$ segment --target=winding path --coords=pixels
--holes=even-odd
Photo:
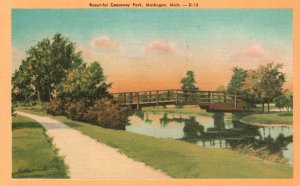
[[[64,158],[65,163],[69,166],[69,174],[70,178],[81,179],[165,179],[172,178],[159,170],[155,170],[141,162],[138,162],[118,152],[118,150],[101,143],[58,121],[50,118],[22,112],[16,112],[20,115],[31,118],[40,123],[47,131],[47,135],[53,139],[53,143],[59,150],[58,154]]]

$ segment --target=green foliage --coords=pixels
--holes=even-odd
[[[262,92],[260,88],[259,89],[259,84],[261,77],[256,70],[255,70],[252,69],[247,71],[247,75],[244,83],[242,87],[243,100],[246,102],[246,107],[248,107],[248,108],[256,104],[256,103],[260,103],[262,100]]]
[[[50,100],[53,95],[55,91],[55,87],[59,84],[66,75],[69,69],[75,68],[82,64],[82,60],[81,53],[75,51],[75,44],[65,37],[60,34],[55,34],[52,40],[46,38],[39,42],[33,46],[26,52],[27,56],[22,62],[22,63],[18,70],[15,71],[12,78],[13,89],[12,91],[18,101],[24,101],[28,104],[32,104],[32,100],[42,101],[46,101]]]
[[[181,81],[181,85],[182,83],[181,88],[183,90],[198,90],[199,88],[195,85],[196,83],[195,76],[193,71],[187,71],[186,76],[187,77],[184,77]]]
[[[268,103],[272,101],[273,99],[281,94],[283,90],[282,89],[283,85],[285,81],[285,77],[283,73],[279,71],[283,66],[283,64],[278,64],[274,65],[274,63],[268,63],[268,64],[264,66],[260,66],[258,69],[258,73],[261,74],[261,78],[258,85],[261,91],[262,95],[262,96],[267,102]]]
[[[230,93],[236,93],[241,92],[243,86],[245,82],[247,75],[247,70],[238,67],[234,67],[233,70],[233,74],[230,80],[228,85],[227,90]]]
[[[83,64],[76,68],[74,68],[68,72],[64,80],[58,85],[57,90],[57,96],[60,98],[64,98],[68,97],[74,99],[84,98],[91,99],[95,99],[101,97],[105,97],[109,96],[108,89],[112,85],[105,83],[105,79],[102,68],[98,62],[94,62],[89,65]]]
[[[233,70],[233,75],[229,83],[227,88],[228,92],[235,93],[237,92],[242,93],[244,102],[245,100],[248,108],[258,103],[263,103],[263,111],[264,109],[264,103],[268,103],[268,111],[269,109],[269,103],[276,97],[282,94],[282,88],[285,81],[285,75],[279,70],[282,68],[282,64],[267,63],[269,64],[259,66],[259,68],[257,69],[246,70],[236,67]]]
[[[275,106],[279,108],[280,110],[281,111],[284,107],[287,111],[291,111],[289,110],[293,109],[293,96],[291,92],[285,92],[285,93],[279,96],[274,99],[275,103]]]
[[[25,101],[25,104],[29,104],[32,105],[32,97],[34,94],[34,88],[32,82],[31,75],[32,77],[32,68],[28,60],[23,60],[19,70],[14,73],[12,79],[12,97],[14,102],[19,101]]]
[[[64,163],[63,159],[57,155],[57,151],[52,145],[51,140],[46,136],[45,131],[41,125],[32,120],[25,117],[15,116],[11,119],[13,120],[12,125],[12,177],[15,178],[68,178],[68,172],[67,167]]]

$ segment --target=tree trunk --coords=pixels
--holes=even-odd
[[[51,92],[49,88],[48,90],[49,94],[49,100],[51,101],[52,100],[51,96]]]
[[[268,108],[268,112],[270,112],[270,102],[268,100],[267,104]]]
[[[29,103],[31,107],[32,105],[32,100],[30,95],[29,97]]]
[[[38,100],[38,104],[42,103],[41,102],[40,96],[40,92],[38,91],[37,90]]]
[[[262,111],[264,112],[265,111],[264,104],[264,100],[262,103]]]
[[[25,98],[25,105],[28,106],[28,97],[26,93]]]

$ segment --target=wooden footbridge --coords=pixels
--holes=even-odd
[[[113,93],[113,99],[118,102],[122,105],[126,106],[130,106],[135,109],[139,110],[143,107],[175,104],[178,105],[199,105],[202,109],[206,109],[208,111],[243,111],[243,106],[241,96],[236,94],[228,94],[224,92],[212,91],[187,90],[171,89],[169,90],[153,90],[149,91],[129,92]]]

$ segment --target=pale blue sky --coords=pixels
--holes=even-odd
[[[186,39],[201,42],[213,39],[220,33],[227,38],[237,38],[255,40],[270,42],[291,42],[292,38],[292,9],[181,9],[159,10],[152,10],[124,9],[120,10],[110,9],[53,9],[41,9],[37,10],[31,9],[14,9],[12,12],[12,24],[13,46],[20,46],[27,45],[46,36],[52,36],[55,32],[60,32],[75,40],[84,41],[96,36],[100,33],[108,33],[113,37],[124,40],[137,39],[146,40],[153,37],[161,37],[167,39],[177,39],[184,43]]]

